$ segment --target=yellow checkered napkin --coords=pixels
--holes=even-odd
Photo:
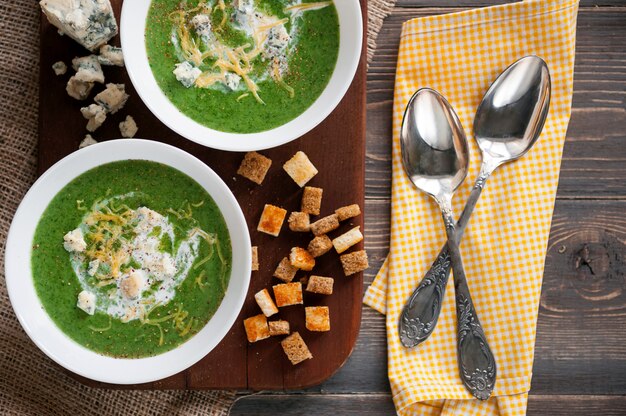
[[[389,377],[397,410],[404,415],[525,415],[531,377],[538,305],[547,243],[558,180],[562,148],[570,115],[578,0],[525,1],[525,2],[410,20],[404,24],[398,58],[394,101],[392,210],[390,255],[365,296],[364,302],[387,316]],[[471,170],[467,180],[454,198],[455,213],[460,213],[479,170],[480,154],[472,136],[472,122],[478,104],[491,83],[511,63],[528,54],[538,55],[548,63],[552,79],[552,97],[549,115],[540,139],[523,159],[500,167],[488,182],[465,234],[461,247],[473,300],[498,365],[498,378],[492,398],[485,402],[476,401],[463,386],[458,375],[456,352],[456,319],[453,284],[450,280],[438,325],[428,341],[409,351],[400,344],[397,326],[402,307],[437,255],[445,240],[445,231],[438,208],[432,199],[414,188],[403,172],[398,137],[404,109],[411,95],[420,87],[431,87],[442,93],[454,107],[466,131],[471,148]]]

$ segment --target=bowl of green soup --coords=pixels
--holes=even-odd
[[[53,166],[32,186],[17,210],[7,240],[5,269],[8,292],[17,317],[31,339],[51,358],[64,367],[84,377],[107,383],[132,384],[158,380],[184,370],[205,356],[221,341],[233,324],[243,304],[250,279],[251,259],[250,240],[245,220],[237,201],[222,180],[202,162],[184,151],[158,142],[134,139],[105,142],[74,152]]]
[[[145,104],[167,126],[188,139],[212,148],[233,151],[252,151],[278,146],[302,136],[324,120],[340,102],[351,84],[360,60],[363,37],[362,17],[359,0],[135,0],[124,2],[121,20],[121,42],[127,69],[132,83]]]

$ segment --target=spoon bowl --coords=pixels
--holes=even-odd
[[[495,80],[486,93],[477,110],[474,122],[474,130],[475,138],[483,154],[483,162],[489,161],[492,167],[520,158],[531,148],[539,137],[548,114],[550,98],[551,85],[548,67],[544,60],[536,56],[532,55],[518,60],[510,66]]]
[[[405,172],[416,187],[432,196],[439,201],[447,195],[451,196],[467,176],[469,163],[469,150],[465,134],[458,118],[451,106],[443,96],[430,88],[422,88],[415,93],[409,101],[403,119],[400,136],[402,159]]]

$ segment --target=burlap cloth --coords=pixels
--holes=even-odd
[[[89,388],[75,381],[67,375],[32,343],[21,328],[11,308],[4,278],[4,252],[7,233],[14,213],[23,196],[36,178],[39,78],[39,7],[34,0],[1,0],[0,5],[0,249],[2,253],[0,260],[0,368],[0,415],[61,415],[70,414],[74,416],[113,415],[227,415],[235,397],[235,392],[223,391],[119,391]],[[368,62],[374,54],[376,36],[384,18],[392,10],[395,0],[369,0]]]

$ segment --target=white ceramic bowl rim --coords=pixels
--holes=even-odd
[[[140,97],[153,114],[172,130],[186,138],[208,147],[230,151],[245,151],[260,150],[281,145],[304,135],[324,120],[337,106],[347,91],[353,79],[360,61],[363,37],[363,28],[361,10],[359,0],[334,0],[340,23],[340,43],[337,63],[328,84],[318,99],[303,113],[288,123],[267,131],[247,134],[231,133],[211,129],[187,117],[176,108],[163,93],[157,83],[149,66],[145,42],[146,19],[151,0],[135,0],[123,2],[121,21],[121,41],[126,67],[132,83]]]
[[[244,216],[234,196],[217,174],[197,158],[179,149],[159,142],[136,139],[119,139],[90,146],[69,155],[54,165],[39,178],[27,193],[16,212],[8,236],[5,257],[5,272],[7,288],[12,305],[19,320],[28,335],[43,352],[60,365],[82,376],[101,382],[121,384],[143,383],[161,379],[177,373],[189,367],[204,357],[223,339],[235,321],[242,307],[249,286],[251,262],[250,238]],[[64,334],[54,323],[44,310],[33,285],[31,266],[31,247],[38,220],[54,196],[72,180],[87,170],[110,162],[130,159],[160,162],[187,174],[207,190],[222,212],[230,234],[233,249],[231,278],[224,298],[215,314],[200,332],[186,342],[172,350],[156,356],[137,359],[126,359],[103,356],[80,345]]]

